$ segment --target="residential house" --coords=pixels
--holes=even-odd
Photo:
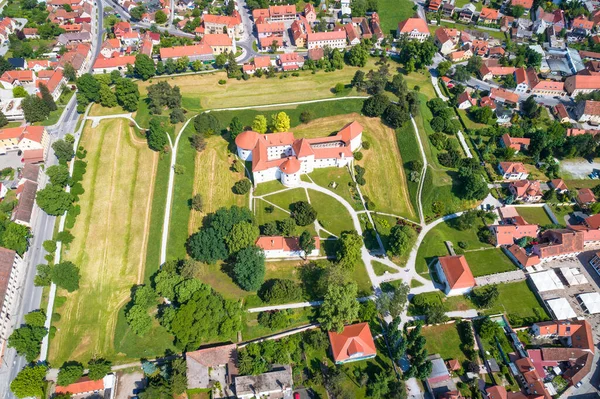
[[[252,62],[243,65],[243,72],[250,74],[255,74],[256,70],[260,70],[267,71],[271,65],[271,58],[268,56],[255,56]]]
[[[267,36],[259,39],[259,51],[268,51],[273,49],[276,51],[284,51],[284,39],[282,35],[270,35],[272,36]]]
[[[568,320],[538,322],[531,326],[531,334],[536,337],[541,338],[560,338],[565,340],[566,346],[579,349],[593,353],[595,352],[595,348],[591,326],[587,320],[584,319]]]
[[[38,29],[36,28],[23,28],[22,31],[26,39],[39,39],[40,37],[38,33]]]
[[[554,113],[558,121],[559,119],[560,123],[568,123],[570,122],[570,118],[567,110],[564,104],[560,103],[553,107],[553,109]]]
[[[255,25],[259,40],[260,39],[271,36],[282,37],[286,28],[284,22],[275,22],[273,23],[261,23]]]
[[[91,45],[88,43],[81,43],[79,44],[69,45],[68,48],[69,49],[60,59],[57,66],[58,69],[64,69],[65,64],[71,64],[75,70],[78,77],[80,76],[88,70],[91,59]]]
[[[514,261],[523,268],[528,268],[537,265],[541,262],[539,256],[534,254],[528,254],[526,250],[517,244],[513,244],[506,248],[509,254],[513,261]]]
[[[166,61],[167,59],[171,59],[176,60],[182,57],[188,57],[189,61],[192,62],[198,60],[202,61],[206,61],[214,59],[213,52],[211,48],[207,45],[203,44],[195,44],[197,45],[186,46],[166,47],[160,48],[160,56],[161,60]]]
[[[527,357],[515,360],[514,364],[518,372],[518,376],[517,377],[519,381],[529,395],[528,398],[543,399],[552,399],[552,396],[550,395],[545,387],[543,379],[540,375],[531,359]]]
[[[318,61],[324,57],[324,49],[321,47],[315,47],[315,48],[308,50],[307,57],[309,59],[314,61]]]
[[[521,138],[511,137],[507,132],[501,136],[500,145],[505,148],[512,148],[517,153],[522,150],[526,150],[530,144],[530,139],[526,138]]]
[[[38,73],[37,85],[38,89],[37,94],[40,95],[39,90],[39,85],[42,84],[46,85],[55,102],[57,101],[62,93],[63,87],[67,82],[67,80],[63,73],[61,69],[55,70],[45,70]],[[40,75],[45,73],[45,76],[40,76]]]
[[[105,390],[114,390],[116,387],[116,375],[111,373],[98,380],[92,380],[86,376],[82,377],[74,383],[66,386],[62,386],[56,385],[54,393],[57,394],[70,394],[77,397],[82,397],[97,396],[104,397]]]
[[[292,21],[296,19],[296,10],[294,5],[278,5],[274,6],[271,6],[267,9],[256,9],[252,11],[253,18],[255,22],[259,18],[264,18],[268,22]]]
[[[21,275],[25,270],[25,266],[22,259],[15,251],[4,248],[0,248],[0,357],[6,346],[8,338],[11,333],[11,326],[15,320],[12,319],[13,312],[17,313],[15,307],[19,296],[21,280]]]
[[[596,199],[594,194],[591,189],[587,188],[584,188],[577,190],[577,195],[576,200],[579,205],[583,207],[586,207],[596,202]]]
[[[320,248],[320,237],[314,237],[315,241],[315,248],[310,253],[306,254],[304,252],[300,247],[298,237],[268,236],[261,236],[256,241],[255,245],[263,250],[265,257],[269,259],[274,258],[295,258],[299,257],[302,258],[319,256]]]
[[[354,46],[360,43],[360,39],[359,32],[358,34],[355,27],[352,23],[348,23],[343,26],[347,39],[348,43],[350,46]]]
[[[491,80],[496,77],[503,77],[509,75],[513,75],[515,72],[515,67],[507,67],[501,66],[496,62],[497,60],[490,59],[483,63],[479,70],[479,74],[482,80]]]
[[[579,101],[576,106],[574,110],[575,118],[578,122],[596,124],[600,124],[600,101],[586,100],[584,101]]]
[[[442,15],[447,18],[452,18],[456,9],[455,6],[449,3],[443,3],[442,8]]]
[[[469,3],[460,10],[459,17],[459,21],[467,24],[471,23],[475,15],[475,13],[476,9],[474,5]]]
[[[187,389],[213,389],[212,396],[216,398],[227,397],[233,397],[232,386],[234,378],[238,375],[238,353],[236,344],[228,344],[201,349],[191,352],[186,352],[185,356],[187,369]]]
[[[540,186],[540,182],[536,180],[519,180],[510,183],[508,187],[511,194],[515,200],[529,203],[538,202],[542,199],[543,194]]]
[[[425,380],[425,386],[429,394],[433,397],[441,399],[457,399],[457,395],[452,394],[457,391],[456,385],[453,381],[451,376],[442,357],[438,354],[434,354],[427,357],[432,366],[430,375]]]
[[[226,54],[230,52],[235,52],[232,39],[226,34],[205,34],[202,39],[201,44],[208,46],[212,51],[213,55],[216,56],[220,54]]]
[[[111,58],[114,56],[119,56],[121,49],[121,42],[116,38],[114,39],[108,39],[103,42],[100,50],[100,54],[105,58]]]
[[[560,9],[555,10],[552,12],[546,12],[542,7],[538,7],[535,14],[536,14],[535,22],[534,22],[532,30],[535,34],[540,34],[545,33],[548,28],[552,28],[554,33],[560,32],[565,26],[564,11]]]
[[[113,71],[123,72],[127,70],[127,66],[129,65],[133,66],[135,63],[136,56],[131,55],[129,56],[125,56],[109,58],[97,58],[93,66],[92,72],[95,74],[109,73]]]
[[[244,26],[240,15],[237,10],[234,10],[231,16],[225,15],[221,15],[203,14],[202,19],[206,33],[213,34],[221,34],[226,33],[231,38],[241,38],[244,32]]]
[[[461,62],[467,60],[473,56],[472,50],[468,49],[466,50],[461,50],[450,53],[447,57],[449,60],[455,63],[457,62]]]
[[[0,129],[0,154],[5,154],[9,152],[18,151],[22,152],[23,159],[24,163],[38,162],[43,161],[46,157],[50,139],[45,127],[41,126],[30,126],[19,127]]]
[[[526,170],[524,166],[521,162],[500,162],[498,166],[498,170],[500,174],[504,180],[526,180],[529,174]]]
[[[376,41],[377,45],[380,45],[385,36],[382,30],[379,17],[377,13],[373,12],[371,16],[370,24],[373,35],[377,40]]]
[[[512,92],[505,89],[499,88],[492,88],[490,98],[499,102],[518,106],[519,98],[518,94]]]
[[[600,75],[573,75],[568,77],[567,77],[564,83],[564,87],[566,91],[570,96],[574,97],[580,94],[585,94],[590,93],[596,90],[600,90]]]
[[[460,109],[467,109],[477,104],[476,100],[472,98],[469,92],[467,91],[462,92],[457,98],[457,107]]]
[[[498,24],[498,22],[500,18],[499,11],[495,9],[492,9],[487,7],[483,7],[480,12],[478,21],[483,24]]]
[[[439,257],[435,266],[439,280],[445,287],[444,291],[447,296],[463,295],[471,291],[476,284],[475,280],[464,255],[452,256],[451,255]]]
[[[13,210],[11,216],[11,221],[30,228],[33,216],[35,200],[37,192],[40,169],[39,165],[30,164],[26,164],[21,173],[21,177],[17,186],[16,193],[18,201],[16,206]]]
[[[341,49],[345,49],[346,45],[346,31],[334,31],[332,32],[314,32],[307,35],[307,48],[310,50],[316,48],[323,48],[328,47],[332,49],[334,48]]]
[[[49,60],[29,60],[27,63],[27,69],[33,70],[33,71],[37,73],[43,70],[47,70],[51,68],[56,65],[56,63]]]
[[[342,364],[374,358],[377,353],[373,338],[368,323],[364,322],[345,326],[341,332],[331,331],[328,333],[331,347],[332,356],[336,364]]]
[[[575,18],[574,18],[571,24],[571,28],[574,29],[580,29],[584,31],[589,35],[591,32],[594,26],[594,22],[587,19],[588,18],[582,15],[581,15]]]
[[[0,84],[6,89],[11,89],[18,86],[21,86],[32,83],[35,83],[36,79],[36,76],[33,71],[29,70],[10,70],[3,73],[0,77]]]
[[[529,14],[530,11],[533,6],[534,1],[532,0],[511,0],[511,3],[510,3],[512,7],[520,6],[524,8],[525,14],[525,15]]]
[[[234,381],[236,397],[240,399],[246,399],[267,397],[272,398],[286,398],[291,397],[293,387],[292,368],[288,364],[280,367],[275,367],[270,371],[259,375],[237,376]]]
[[[307,43],[308,34],[312,33],[312,29],[310,23],[304,16],[300,16],[298,20],[293,21],[290,28],[291,32],[291,36],[295,46],[298,47],[306,47]]]
[[[297,70],[301,68],[304,64],[304,57],[297,53],[285,53],[278,56],[278,63],[280,67],[281,67],[283,71]]]
[[[560,179],[552,179],[550,182],[550,186],[556,191],[561,194],[567,193],[568,189],[568,188],[564,180],[559,178]],[[600,228],[600,224],[598,227]]]
[[[498,224],[490,226],[490,229],[495,237],[496,246],[511,245],[515,243],[515,241],[525,237],[537,237],[539,226],[534,224],[528,224],[524,219],[519,217],[510,224],[503,222],[503,224]]]
[[[303,11],[305,19],[307,20],[309,24],[315,24],[317,19],[317,14],[315,8],[312,3],[306,3]]]
[[[292,132],[273,133],[266,136],[253,131],[245,131],[238,135],[235,140],[238,156],[243,160],[252,162],[252,171],[255,184],[266,181],[279,180],[286,186],[297,186],[300,182],[300,174],[312,172],[315,168],[330,167],[346,167],[353,159],[353,153],[362,146],[362,126],[357,122],[351,122],[339,131],[336,135],[321,138],[301,139],[295,139]]]
[[[435,31],[434,42],[442,55],[446,56],[451,53],[456,45],[458,35],[456,34],[453,39],[449,34],[451,30],[441,27]],[[457,31],[453,29],[452,31]]]
[[[426,40],[431,36],[426,21],[420,18],[410,18],[403,21],[398,24],[397,35],[398,39],[399,37],[404,36],[411,40],[416,40],[422,42]]]

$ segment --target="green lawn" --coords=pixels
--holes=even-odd
[[[300,201],[307,201],[306,193],[303,188],[296,188],[275,194],[264,196],[263,199],[272,203],[287,211],[291,211],[291,204]]]
[[[414,7],[414,3],[407,0],[396,1],[392,0],[380,0],[378,3],[378,13],[380,17],[383,32],[386,35],[397,32],[398,23],[415,15]]]
[[[515,270],[518,270],[511,260],[504,254],[500,248],[493,248],[479,251],[469,251],[464,254],[472,272],[475,277],[498,273]]]
[[[539,302],[537,298],[528,285],[526,281],[511,283],[497,285],[500,294],[496,303],[493,307],[484,313],[491,314],[505,312],[510,315],[517,315],[522,318],[531,317],[535,317],[541,315],[543,319],[548,317],[547,313]]]
[[[468,110],[458,109],[457,110],[457,111],[461,119],[467,128],[467,129],[474,130],[489,127],[489,125],[483,124],[473,121],[469,115]]]
[[[558,221],[560,225],[566,226],[566,224],[565,217],[570,215],[574,210],[573,206],[551,206],[551,209]]]
[[[327,188],[343,198],[356,210],[363,210],[364,208],[355,190],[349,185],[352,180],[347,168],[333,168],[326,168],[316,169],[308,175],[303,175],[301,180],[309,182],[312,181],[322,187]],[[335,188],[330,184],[335,183],[337,184]]]
[[[272,212],[268,212],[266,208],[270,207],[271,205],[264,201],[259,199],[255,199],[254,204],[254,211],[256,219],[258,225],[262,225],[268,222],[276,220],[281,220],[289,218],[290,214],[287,213],[275,207],[274,206]]]
[[[466,360],[466,357],[460,348],[461,342],[455,322],[451,324],[446,324],[422,327],[421,333],[426,339],[426,348],[429,354],[439,354],[445,361],[452,359],[458,360],[461,363]]]
[[[283,186],[279,180],[274,180],[272,181],[264,182],[257,185],[253,193],[255,197],[264,195],[270,193],[285,189],[288,187]]]
[[[460,241],[467,243],[468,250],[480,248],[491,248],[490,244],[480,242],[477,236],[478,229],[484,225],[480,220],[468,230],[462,231],[453,228],[450,222],[441,223],[429,232],[425,237],[418,250],[416,269],[418,273],[427,278],[429,277],[427,266],[432,261],[438,256],[449,255],[444,242],[449,240],[453,243],[455,251],[460,248],[457,243]]]
[[[120,106],[110,107],[104,107],[101,105],[97,103],[93,104],[89,113],[89,116],[102,116],[122,114],[127,114],[130,112],[125,110]]]
[[[414,129],[413,125],[409,122],[400,128],[396,130],[396,138],[403,164],[405,176],[410,176],[410,170],[407,165],[412,161],[418,160],[422,162],[423,161]],[[418,213],[417,194],[418,196],[418,182],[414,182],[407,179],[406,182],[409,194],[410,201],[414,210]]]
[[[371,261],[375,273],[377,276],[381,276],[385,274],[385,272],[392,273],[394,273],[398,271],[380,262],[376,261]]]
[[[309,190],[310,201],[312,205],[317,212],[317,218],[321,226],[331,233],[339,237],[343,231],[355,230],[355,228],[350,215],[346,209],[334,198],[326,194],[313,190]],[[326,234],[323,238],[327,238]]]
[[[278,332],[278,330],[272,330],[266,327],[259,325],[257,320],[259,313],[246,313],[245,318],[245,322],[242,328],[242,340],[250,340],[274,334]],[[284,331],[308,324],[316,320],[317,308],[308,307],[306,308],[292,309],[289,316],[290,324],[282,330]]]
[[[522,216],[528,223],[533,224],[537,224],[541,226],[552,224],[552,221],[547,214],[543,207],[518,207],[514,209],[516,209],[520,216]]]

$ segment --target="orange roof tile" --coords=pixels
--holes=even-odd
[[[87,377],[83,377],[78,381],[65,387],[61,386],[56,386],[55,393],[65,393],[78,394],[91,392],[100,390],[104,389],[104,383],[102,379],[95,381],[92,380]]]
[[[335,362],[342,362],[354,357],[364,357],[376,355],[376,349],[368,323],[360,323],[346,326],[340,333],[332,331],[328,332],[333,356]]]
[[[409,18],[403,21],[398,24],[398,32],[402,34],[409,33],[415,30],[423,34],[428,34],[429,30],[426,21],[420,18]]]
[[[475,280],[463,254],[456,256],[444,256],[438,258],[443,272],[449,285],[450,289],[456,289],[472,287],[476,285]]]

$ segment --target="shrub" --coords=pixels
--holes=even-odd
[[[346,86],[342,83],[337,83],[334,89],[335,93],[340,93],[344,91],[345,87]]]
[[[459,241],[458,244],[459,247],[463,249],[467,249],[468,247],[468,243],[464,241]]]
[[[370,142],[368,141],[362,141],[362,148],[366,150],[370,149]]]
[[[358,151],[354,153],[354,159],[358,161],[362,160],[363,158],[363,153],[359,151]]]
[[[245,178],[235,183],[233,187],[233,191],[234,193],[239,195],[243,195],[249,192],[251,188],[252,185],[249,179]]]
[[[226,80],[224,79],[220,79],[218,82],[219,85],[223,85],[226,84]]]
[[[302,296],[301,289],[297,283],[288,279],[270,279],[264,283],[258,293],[258,295],[264,302],[271,303],[275,303],[296,302],[300,300]]]
[[[313,113],[309,110],[306,110],[301,113],[299,118],[302,123],[307,123],[314,119],[314,117]]]

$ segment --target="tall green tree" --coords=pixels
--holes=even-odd
[[[225,238],[225,242],[228,248],[230,254],[234,254],[242,249],[253,245],[258,237],[260,233],[258,226],[253,223],[244,221],[234,225],[229,234]]]
[[[231,139],[234,141],[238,134],[239,134],[243,131],[244,127],[242,123],[238,117],[234,116],[231,121],[229,125],[229,131]]]
[[[154,76],[155,76],[156,72],[156,68],[153,60],[148,56],[144,54],[138,54],[135,59],[134,70],[135,75],[145,81],[149,79]]]
[[[167,145],[168,141],[166,131],[162,124],[160,119],[156,118],[152,118],[149,123],[149,128],[146,134],[149,148],[155,151],[163,151]]]
[[[315,239],[312,235],[308,230],[304,230],[300,236],[299,239],[299,243],[300,249],[304,252],[305,256],[305,259],[316,247],[315,243],[316,245]]]
[[[64,261],[53,266],[52,271],[52,281],[58,286],[65,289],[69,292],[73,292],[79,288],[80,275],[79,268],[73,263],[68,261]]]
[[[40,98],[36,95],[27,95],[23,100],[21,104],[26,122],[32,123],[36,122],[43,121],[47,118],[50,112],[45,102]]]
[[[88,377],[92,380],[99,380],[111,372],[112,362],[108,360],[101,358],[96,359],[91,359],[88,363]]]
[[[351,282],[343,285],[337,284],[330,284],[328,288],[322,305],[320,309],[318,320],[321,324],[321,327],[328,331],[333,331],[340,332],[344,329],[344,324],[352,322],[358,317],[359,307],[359,303],[356,299],[358,290],[357,286],[355,282]]]
[[[39,207],[47,213],[47,214],[57,216],[64,214],[69,208],[73,202],[73,198],[71,194],[66,192],[61,186],[50,184],[43,189],[38,191],[36,195],[36,201]]]
[[[127,111],[133,112],[137,111],[140,94],[139,92],[138,85],[130,79],[119,79],[115,85],[115,93],[117,100],[118,104],[122,106]]]
[[[360,258],[363,245],[363,241],[361,236],[355,230],[351,231],[343,231],[338,241],[338,249],[336,255],[338,262],[348,268],[353,268]]]
[[[262,134],[266,133],[267,129],[267,121],[265,116],[263,115],[257,115],[254,119],[252,125],[252,130]]]
[[[39,86],[40,93],[42,97],[41,97],[49,111],[55,111],[57,108],[56,104],[53,97],[50,93],[48,88],[44,83],[40,83]]]
[[[66,362],[60,367],[57,379],[57,385],[62,386],[67,386],[78,381],[83,375],[84,369],[83,365],[81,363],[73,361]]]
[[[257,247],[251,246],[243,249],[238,252],[237,253],[233,270],[233,274],[236,282],[241,288],[247,291],[254,291],[258,290],[264,281],[265,271],[265,259],[263,251]]]
[[[15,349],[17,353],[25,357],[28,362],[32,362],[39,357],[41,349],[41,344],[42,340],[46,335],[48,331],[45,327],[26,325],[18,328],[13,331],[8,340],[8,346]]]
[[[34,365],[27,366],[21,370],[14,380],[10,384],[11,391],[19,398],[37,397],[41,398],[45,391],[45,387],[46,383],[45,379],[47,371],[47,366],[42,364]]]
[[[98,102],[100,98],[100,84],[98,80],[94,78],[94,76],[88,73],[86,73],[79,77],[76,82],[79,94],[83,96],[87,103],[91,103]]]

